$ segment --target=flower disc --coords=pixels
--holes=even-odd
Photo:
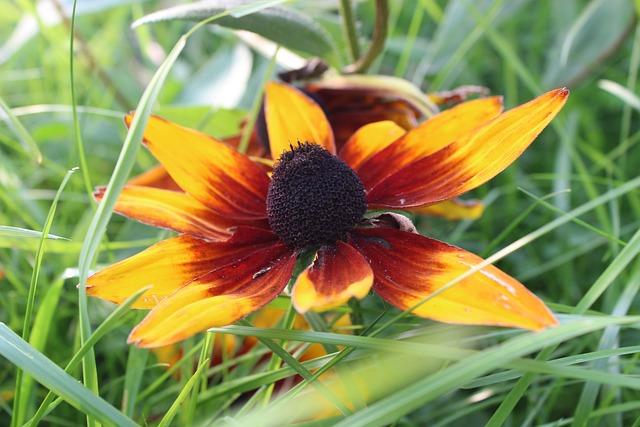
[[[282,154],[274,168],[267,198],[267,213],[270,226],[282,241],[301,250],[319,244],[331,243],[345,239],[348,233],[362,219],[367,207],[364,186],[356,174],[347,164],[317,144],[306,142]]]

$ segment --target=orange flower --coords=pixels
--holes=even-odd
[[[501,115],[501,99],[496,97],[468,101],[437,115],[405,133],[392,122],[378,122],[362,127],[337,154],[332,131],[322,109],[312,100],[287,84],[270,83],[266,89],[265,114],[271,153],[281,153],[271,176],[259,165],[223,142],[152,116],[145,133],[145,143],[184,192],[137,186],[125,186],[115,210],[121,214],[157,226],[184,233],[159,243],[88,278],[88,293],[119,304],[143,287],[152,286],[134,306],[153,309],[132,332],[128,341],[147,348],[170,344],[212,327],[228,325],[264,306],[285,290],[298,256],[303,251],[317,251],[313,263],[301,273],[292,289],[292,302],[298,311],[325,310],[344,304],[350,297],[363,298],[373,288],[384,300],[405,311],[483,261],[477,256],[439,241],[393,227],[393,222],[365,218],[366,209],[404,210],[432,205],[458,196],[486,182],[513,162],[557,114],[569,96],[566,89],[554,90]],[[443,322],[507,326],[538,330],[557,323],[549,309],[520,283],[493,266],[485,267],[413,310],[414,314]]]

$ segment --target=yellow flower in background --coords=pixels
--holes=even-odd
[[[479,257],[445,243],[416,234],[393,215],[365,217],[367,210],[412,210],[431,206],[454,198],[485,183],[513,162],[548,124],[565,103],[569,91],[558,88],[503,114],[500,97],[484,98],[459,104],[406,131],[392,121],[375,122],[358,129],[337,152],[331,125],[317,102],[287,84],[270,83],[266,88],[265,119],[271,153],[276,162],[271,176],[257,163],[223,142],[152,116],[144,135],[145,143],[183,192],[143,186],[125,186],[115,210],[136,220],[182,233],[101,271],[89,278],[87,293],[119,304],[143,287],[152,286],[134,306],[153,310],[132,332],[128,340],[142,347],[157,347],[173,343],[209,328],[228,325],[266,305],[286,288],[299,253],[316,250],[314,262],[301,273],[292,289],[292,302],[299,312],[327,310],[344,304],[350,297],[363,298],[373,288],[384,300],[405,311],[483,261]],[[538,330],[557,322],[546,306],[520,283],[493,266],[487,266],[413,310],[416,315],[448,323],[495,325]]]

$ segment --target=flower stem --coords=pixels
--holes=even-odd
[[[375,60],[383,51],[388,31],[387,24],[389,12],[388,0],[376,0],[376,16],[371,44],[367,52],[354,63],[343,68],[342,72],[345,74],[361,73],[367,70]]]
[[[349,49],[350,60],[353,62],[357,61],[360,56],[360,47],[358,41],[358,36],[355,23],[355,16],[351,0],[340,0],[340,9],[342,17],[343,32]]]

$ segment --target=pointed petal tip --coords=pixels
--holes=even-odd
[[[529,328],[523,328],[528,329],[537,332],[544,330],[550,327],[555,327],[560,324],[558,320],[552,312],[548,309],[544,303],[540,303],[542,304],[542,308],[540,311],[540,316],[537,320],[537,324]],[[544,312],[541,311],[544,309]]]
[[[161,342],[146,340],[144,338],[136,336],[136,332],[138,328],[137,327],[132,330],[127,339],[127,344],[132,345],[138,348],[145,348],[145,349],[161,347],[167,345],[174,344],[180,340],[165,340]]]

